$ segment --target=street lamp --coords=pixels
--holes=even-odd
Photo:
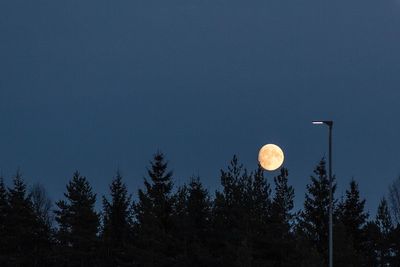
[[[321,125],[326,124],[329,128],[329,180],[329,267],[333,267],[333,238],[332,217],[333,208],[332,187],[332,133],[333,121],[313,121],[311,122],[315,125]]]

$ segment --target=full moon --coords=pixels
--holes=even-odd
[[[260,164],[262,168],[269,171],[273,171],[277,169],[283,164],[284,158],[284,154],[281,148],[278,146],[274,144],[267,144],[262,147],[259,152],[258,159]]]

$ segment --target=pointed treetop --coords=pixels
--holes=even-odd
[[[163,153],[159,151],[153,156],[153,160],[150,163],[150,167],[147,171],[149,176],[154,183],[159,183],[159,182],[163,183],[169,181],[174,173],[171,171],[167,172],[167,169],[168,163],[165,159],[165,157]]]
[[[22,176],[22,172],[21,174],[20,170],[17,170],[17,171],[13,179],[13,183],[14,187],[10,191],[22,193],[25,195],[26,191],[26,185],[23,180]]]
[[[383,197],[378,207],[378,211],[377,213],[375,222],[376,224],[384,235],[389,235],[393,229],[393,226],[389,209],[386,199],[386,198]]]
[[[294,190],[292,186],[288,185],[288,170],[285,168],[281,168],[278,176],[274,177],[275,189],[275,194],[272,203],[272,214],[279,222],[288,224],[293,217],[291,211],[294,206]]]

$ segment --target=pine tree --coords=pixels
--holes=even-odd
[[[271,228],[271,207],[272,205],[270,185],[264,175],[264,171],[259,164],[257,169],[253,172],[251,189],[248,193],[251,197],[250,214],[249,218],[252,231],[251,243],[252,249],[252,264],[255,266],[268,266],[272,264],[271,253],[272,243],[271,245],[273,231]]]
[[[94,207],[96,200],[96,194],[93,193],[90,185],[86,178],[81,176],[79,172],[75,172],[71,180],[67,186],[67,191],[64,195],[66,199],[56,202],[58,208],[55,212],[56,216],[56,220],[59,225],[57,236],[60,254],[57,259],[59,265],[68,266],[95,266],[98,264],[96,260],[97,238],[97,234],[99,223],[99,218],[97,213],[95,212]]]
[[[223,191],[217,191],[212,211],[213,231],[212,235],[214,239],[211,248],[219,265],[226,266],[267,266],[274,263],[271,258],[271,229],[269,229],[270,212],[271,212],[270,186],[267,181],[260,166],[253,172],[248,172],[238,160],[235,155],[226,170],[221,170],[221,183],[223,187]]]
[[[291,223],[294,217],[292,210],[294,206],[294,191],[293,187],[288,185],[288,170],[285,168],[281,168],[278,176],[274,177],[275,189],[275,194],[272,203],[269,229],[270,227],[271,239],[270,250],[271,258],[275,263],[275,265],[284,266],[289,266],[294,264],[293,259],[295,256],[295,245],[294,238],[291,232]]]
[[[144,179],[145,190],[140,189],[138,193],[139,198],[138,202],[135,206],[135,226],[137,234],[137,245],[140,263],[145,266],[158,266],[173,265],[175,260],[176,250],[175,243],[172,234],[174,230],[173,210],[174,204],[174,199],[172,195],[173,182],[172,181],[172,172],[168,171],[168,165],[162,153],[158,152],[154,156],[150,169],[148,169],[148,175],[150,179]]]
[[[279,224],[279,227],[282,228],[280,232],[281,235],[287,235],[290,229],[290,223],[294,215],[292,211],[294,205],[293,200],[294,202],[294,191],[293,187],[288,185],[288,171],[285,167],[280,169],[280,174],[274,178],[275,186],[275,194],[272,202],[272,206],[271,215],[273,222]]]
[[[217,191],[213,209],[213,232],[214,240],[212,248],[214,255],[222,266],[250,266],[252,259],[251,242],[252,236],[251,221],[250,217],[251,213],[252,196],[250,195],[251,191],[251,176],[239,161],[235,155],[230,163],[227,170],[221,170],[221,183],[223,187],[223,192]]]
[[[272,202],[271,199],[271,192],[270,185],[264,175],[264,171],[260,165],[259,165],[257,169],[254,171],[253,176],[251,190],[250,195],[252,196],[253,206],[253,212],[252,217],[256,220],[259,225],[263,224],[269,219]]]
[[[316,167],[314,171],[314,175],[311,176],[311,184],[307,184],[307,191],[305,195],[304,209],[301,217],[301,226],[304,232],[314,247],[325,261],[327,264],[328,258],[328,226],[329,218],[328,220],[329,212],[329,178],[326,172],[326,164],[323,158]],[[333,184],[332,196],[333,196],[337,185]]]
[[[133,225],[132,214],[132,206],[131,195],[128,194],[126,186],[123,182],[121,174],[118,171],[116,176],[113,180],[110,186],[110,190],[111,200],[109,200],[103,195],[103,227],[101,236],[102,240],[103,255],[104,259],[103,266],[130,266],[132,263],[132,258],[130,254],[133,252],[132,249],[133,236],[132,229]]]

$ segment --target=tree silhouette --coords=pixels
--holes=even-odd
[[[387,202],[383,197],[378,207],[378,210],[375,221],[378,231],[377,248],[377,252],[379,266],[390,266],[392,257],[391,253],[392,247],[391,239],[391,235],[393,231],[393,226]]]
[[[346,227],[342,221],[336,221],[333,228],[333,238],[334,242],[333,251],[333,260],[334,266],[348,267],[361,266],[372,266],[370,265],[363,265],[362,260],[366,261],[356,252],[355,248],[355,244],[352,237],[349,234]]]
[[[6,253],[8,254],[8,263],[12,266],[45,266],[48,264],[47,257],[43,250],[48,245],[49,239],[49,231],[40,221],[40,217],[35,213],[31,199],[26,190],[26,185],[22,178],[22,174],[18,171],[13,179],[13,187],[8,189],[8,211],[6,211],[6,221],[5,228],[6,232],[5,239],[8,249]]]
[[[86,178],[81,176],[77,170],[73,175],[72,179],[67,186],[67,191],[64,195],[67,200],[61,200],[56,203],[58,209],[55,212],[56,216],[56,220],[59,225],[57,236],[59,244],[59,253],[57,259],[58,264],[65,266],[97,266],[96,255],[96,251],[98,244],[98,239],[97,235],[99,224],[99,218],[97,213],[95,212],[94,207],[96,200],[96,194],[93,193],[90,185]]]
[[[288,185],[288,171],[285,167],[280,169],[280,174],[274,178],[275,188],[275,194],[273,198],[271,212],[271,218],[273,222],[278,224],[281,229],[280,234],[284,238],[289,232],[290,228],[290,224],[293,218],[294,214],[292,213],[294,197],[294,191],[293,187]]]
[[[211,207],[211,203],[209,195],[207,190],[203,186],[201,182],[199,177],[191,178],[188,188],[187,211],[190,226],[193,230],[196,238],[202,239],[207,232],[210,225]]]
[[[5,186],[3,177],[0,177],[0,238],[0,264],[1,266],[5,266],[8,261],[8,256],[7,227],[7,212],[9,211],[8,198],[8,194],[7,190]]]
[[[210,240],[211,204],[209,195],[207,191],[201,183],[199,178],[197,176],[196,178],[192,178],[188,186],[185,185],[179,188],[175,196],[176,201],[175,203],[174,214],[176,225],[176,233],[175,233],[177,240],[180,240],[180,252],[178,266],[209,266],[213,264],[210,251],[208,249],[208,244]]]
[[[225,266],[248,266],[252,260],[252,253],[251,242],[252,234],[251,219],[252,204],[251,185],[252,183],[251,176],[243,166],[239,163],[238,159],[235,155],[226,170],[221,170],[221,183],[223,187],[222,192],[217,191],[213,210],[213,234],[215,238],[212,249],[219,263]]]
[[[126,186],[123,182],[121,174],[118,171],[109,188],[110,192],[111,200],[109,200],[103,195],[103,227],[101,235],[102,243],[102,255],[104,258],[103,266],[129,266],[133,263],[133,258],[131,255],[133,252],[133,229],[132,206],[131,195],[128,194]]]
[[[159,152],[154,155],[148,174],[149,179],[144,179],[145,190],[140,189],[138,193],[139,199],[134,208],[135,212],[136,222],[135,228],[137,232],[137,239],[138,257],[142,265],[147,266],[157,266],[172,265],[175,261],[176,249],[174,240],[172,234],[174,226],[173,219],[173,213],[174,199],[172,195],[173,182],[172,181],[172,172],[167,170],[168,166],[163,154]]]
[[[274,177],[275,193],[272,201],[271,212],[269,223],[270,232],[272,241],[270,245],[271,246],[270,253],[276,265],[289,266],[294,264],[293,259],[295,256],[295,242],[294,237],[291,231],[292,223],[294,216],[292,210],[294,206],[293,202],[294,200],[294,190],[292,186],[288,185],[288,171],[285,167],[281,168],[278,176]]]
[[[53,218],[51,214],[52,204],[52,202],[48,195],[44,186],[40,184],[36,184],[34,185],[33,185],[30,191],[30,195],[34,211],[38,216],[42,223],[48,226],[50,228],[53,222]]]
[[[251,201],[251,206],[249,218],[252,230],[251,234],[252,254],[252,264],[255,266],[263,266],[272,264],[271,254],[272,246],[271,242],[273,230],[270,225],[271,211],[271,205],[272,205],[270,185],[264,175],[264,170],[259,166],[254,172],[252,178],[252,183],[249,193],[248,191]]]
[[[174,188],[171,172],[163,154],[158,151],[150,162],[143,189],[138,190],[138,200],[134,203],[119,171],[111,181],[108,195],[102,198],[101,224],[95,208],[96,196],[86,178],[75,172],[66,187],[65,198],[56,202],[55,219],[58,225],[54,226],[51,211],[52,204],[44,187],[35,183],[29,191],[19,171],[13,178],[11,187],[6,188],[3,178],[0,178],[0,267],[45,266],[78,267],[89,266],[187,267],[227,266],[232,267],[290,266],[319,267],[327,263],[329,192],[329,180],[327,176],[325,159],[319,161],[313,172],[305,194],[304,210],[293,213],[294,188],[289,185],[289,171],[285,168],[280,169],[274,179],[274,191],[270,186],[260,166],[255,170],[249,173],[235,155],[227,167],[220,172],[221,189],[215,192],[215,197],[211,197],[198,177],[191,178],[187,184]],[[384,197],[379,205],[375,219],[367,222],[368,214],[365,210],[366,200],[361,198],[357,182],[352,180],[338,206],[334,200],[334,266],[400,266],[400,224],[396,225],[395,190],[390,186],[389,198],[394,218],[393,223],[388,203]]]
[[[51,249],[53,244],[52,235],[52,229],[53,217],[51,213],[52,203],[43,185],[35,184],[31,189],[29,194],[32,203],[32,207],[36,218],[37,243],[35,247],[35,258],[37,258],[36,266],[45,266],[50,265],[53,261],[50,256],[52,251]]]
[[[389,199],[391,206],[392,211],[394,219],[398,226],[400,223],[400,175],[389,187]]]
[[[353,263],[356,265],[360,265],[362,261],[365,257],[364,252],[366,250],[364,246],[366,242],[364,228],[366,224],[368,216],[364,209],[365,205],[365,199],[361,199],[357,183],[352,179],[349,185],[349,189],[346,190],[346,196],[344,202],[338,204],[337,213],[338,219],[344,228],[343,238],[343,242],[348,244],[352,243],[355,255],[352,258]]]
[[[324,260],[327,262],[328,250],[327,246],[328,244],[328,226],[329,204],[329,178],[326,172],[326,163],[323,158],[316,167],[314,171],[314,175],[311,176],[311,184],[307,184],[307,191],[305,195],[304,209],[301,216],[301,222],[303,230],[308,238]],[[332,196],[333,196],[337,185],[334,182]]]

